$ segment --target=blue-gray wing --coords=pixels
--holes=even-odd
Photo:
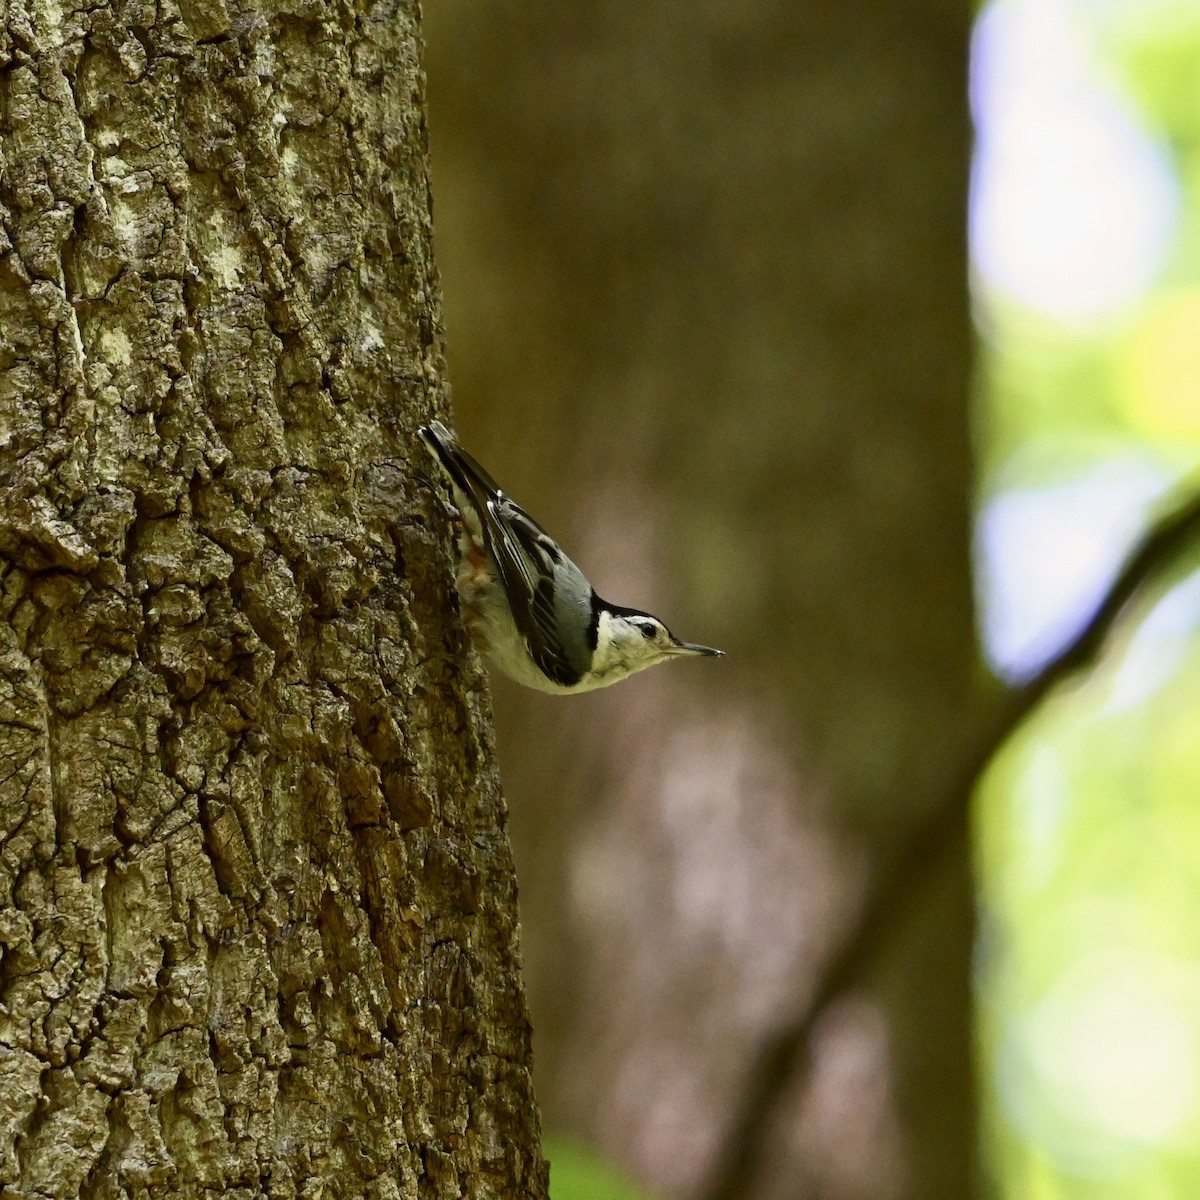
[[[509,590],[514,618],[535,663],[550,678],[566,686],[577,683],[590,667],[592,654],[590,626],[593,619],[592,588],[584,575],[535,521],[516,504],[501,494],[491,506],[496,522],[495,554],[508,588],[510,573],[520,578],[518,587]]]
[[[459,445],[453,434],[438,421],[421,429],[421,436],[478,518],[489,553],[499,573],[517,627],[535,664],[551,679],[567,687],[577,683],[591,664],[590,626],[593,619],[592,588],[577,566],[564,554],[534,519],[500,490],[485,469]]]

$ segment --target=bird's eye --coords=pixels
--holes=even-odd
[[[657,635],[657,627],[650,623],[641,623],[639,627],[644,638],[651,640]]]

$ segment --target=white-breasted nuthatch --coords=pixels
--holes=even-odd
[[[610,604],[599,597],[580,569],[523,509],[502,492],[479,463],[462,449],[454,435],[439,421],[420,428],[419,435],[448,476],[461,522],[458,585],[467,627],[482,650],[503,673],[525,686],[549,693],[577,693],[608,686],[657,663],[682,656],[720,656],[723,651],[677,640],[659,619],[642,611]]]

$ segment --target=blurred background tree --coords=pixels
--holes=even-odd
[[[656,671],[612,692],[560,701],[496,685],[502,763],[513,814],[541,1100],[552,1139],[556,1196],[616,1195],[616,1182],[592,1180],[575,1147],[589,1145],[661,1196],[964,1197],[978,1180],[976,1115],[982,1095],[994,1178],[1013,1197],[1165,1195],[1196,1174],[1198,953],[1187,898],[1196,896],[1194,674],[1184,670],[1197,590],[1174,590],[1130,646],[1154,651],[1049,703],[999,760],[983,791],[978,891],[964,822],[911,846],[935,809],[962,803],[1004,688],[1036,672],[1082,619],[1149,509],[1192,459],[1200,429],[1195,288],[1196,18],[1184,0],[996,0],[976,22],[974,89],[979,136],[972,232],[983,371],[973,371],[966,235],[970,140],[966,103],[970,11],[934,0],[803,7],[765,0],[683,6],[444,0],[427,11],[437,233],[459,430],[500,479],[580,559],[604,595],[661,613],[678,633],[728,649],[729,659]],[[761,1128],[751,1170],[718,1182],[772,1037],[804,1016],[863,905],[899,862],[904,873],[884,936],[840,974]],[[979,898],[986,918],[976,1035],[970,999]],[[977,638],[970,561],[977,537],[983,638]]]
[[[668,1195],[704,1195],[762,1045],[800,1010],[875,869],[948,784],[973,738],[977,661],[970,574],[969,327],[963,190],[969,161],[966,79],[968,13],[938,2],[802,9],[775,2],[564,6],[464,0],[430,7],[428,36],[437,225],[458,417],[466,440],[585,566],[604,595],[659,611],[678,632],[730,651],[720,664],[690,664],[567,704],[497,686],[502,766],[512,803],[540,1089],[548,1126],[578,1133]],[[800,1071],[769,1116],[771,1156],[758,1155],[753,1195],[794,1195],[797,1181],[828,1196],[964,1196],[972,1173],[974,1105],[968,987],[973,905],[965,833],[912,883],[913,904],[887,951],[824,1015],[811,1072]]]

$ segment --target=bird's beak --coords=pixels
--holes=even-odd
[[[672,646],[672,652],[681,655],[710,656],[723,656],[724,652],[717,649],[697,644],[677,642]]]

